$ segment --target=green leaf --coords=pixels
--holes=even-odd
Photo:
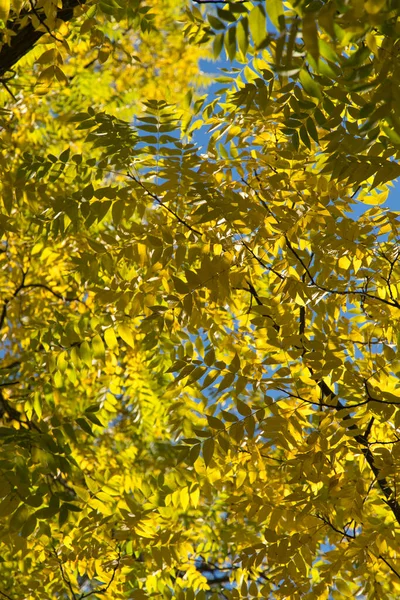
[[[93,437],[95,437],[90,425],[89,424],[85,419],[80,417],[76,419],[77,424],[87,433]]]
[[[249,44],[249,31],[248,20],[247,16],[239,20],[236,29],[236,36],[239,49],[244,57],[246,56]]]
[[[61,527],[65,524],[68,519],[69,513],[67,506],[64,504],[62,504],[60,509],[59,516],[59,527]]]
[[[216,59],[220,56],[224,43],[224,35],[225,34],[221,33],[214,37],[213,44],[213,53],[214,59]]]
[[[212,28],[216,30],[224,30],[225,28],[225,24],[213,15],[208,13],[207,18]]]
[[[35,515],[33,513],[25,522],[20,532],[22,536],[26,538],[30,536],[34,531],[36,527],[37,523],[37,519]]]
[[[84,364],[85,364],[90,368],[92,365],[92,354],[91,349],[88,343],[89,342],[84,341],[80,346],[79,350],[79,354],[80,358]]]
[[[213,457],[215,445],[214,439],[212,438],[208,438],[203,444],[203,456],[206,467],[208,467]]]
[[[94,358],[104,360],[105,358],[105,348],[102,340],[100,336],[101,335],[95,335],[93,339],[92,340],[92,344],[93,354]]]
[[[282,0],[266,0],[266,9],[268,16],[273,24],[278,30],[283,31],[285,27],[284,9]]]
[[[254,43],[256,47],[261,46],[265,39],[267,35],[266,24],[266,17],[263,9],[260,3],[253,8],[249,14],[248,19],[250,32],[252,36]]]
[[[310,75],[305,69],[301,69],[299,76],[299,79],[304,89],[308,95],[322,100],[322,94],[321,89],[319,85]]]
[[[236,53],[236,27],[232,25],[225,33],[224,39],[224,43],[226,51],[228,57],[231,61],[235,59]]]
[[[16,510],[20,503],[19,499],[16,495],[11,493],[4,498],[0,503],[0,517],[4,517],[10,515]]]
[[[210,427],[214,429],[223,430],[225,429],[225,427],[222,421],[215,417],[207,415],[207,420]]]

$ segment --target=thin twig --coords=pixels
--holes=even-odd
[[[312,285],[320,290],[330,294],[337,295],[358,295],[379,301],[387,305],[395,307],[400,309],[400,304],[396,301],[390,301],[379,297],[369,293],[364,290],[333,290],[321,285],[317,283],[310,271],[308,267],[302,259],[298,253],[293,247],[290,241],[285,234],[285,240],[287,245],[289,249],[299,262],[306,272],[309,278]]]
[[[84,303],[83,301],[78,298],[74,297],[73,298],[69,298],[60,294],[52,289],[52,288],[45,284],[39,283],[31,283],[33,284],[29,284],[23,285],[21,289],[36,288],[44,289],[45,290],[49,292],[59,299],[66,302],[79,302]]]
[[[400,575],[396,569],[381,555],[379,555],[378,558],[379,558],[385,562],[385,563],[394,574],[400,579]]]
[[[59,565],[59,566],[63,580],[69,589],[71,593],[74,600],[77,600],[77,597],[74,591],[70,580],[66,576],[61,559],[60,559],[54,546],[52,546],[53,548],[54,554]]]
[[[343,531],[337,528],[326,518],[318,514],[313,515],[322,521],[334,531],[339,534],[347,538],[354,539],[357,537],[345,531]]]
[[[136,177],[128,172],[127,176],[134,181],[155,201],[173,215],[175,219],[176,219],[189,230],[199,236],[203,235],[201,232],[194,228],[179,216],[176,212],[163,202],[157,195],[153,193]]]
[[[117,570],[118,570],[121,558],[121,553],[119,548],[118,550],[118,555],[116,560],[116,564],[113,570],[113,572],[110,580],[106,586],[102,588],[93,590],[84,594],[80,595],[78,600],[83,600],[83,599],[88,597],[93,594],[104,594],[107,592],[111,585],[115,577]]]
[[[277,271],[272,267],[268,265],[259,257],[255,254],[253,250],[249,247],[247,243],[243,241],[241,241],[242,245],[246,248],[257,262],[265,269],[272,272],[273,273],[284,282],[285,278]]]
[[[63,40],[59,39],[54,35],[49,27],[43,19],[41,14],[36,10],[36,8],[33,3],[32,0],[30,0],[29,5],[30,3],[31,10],[32,12],[37,18],[46,30],[49,35],[55,40],[60,43],[63,43]]]

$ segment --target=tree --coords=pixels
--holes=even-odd
[[[0,502],[1,573],[0,597],[11,599],[156,598],[398,598],[400,589],[399,540],[399,325],[399,213],[384,207],[393,179],[399,175],[399,10],[394,2],[313,3],[200,2],[190,7],[177,1],[115,3],[102,2],[0,3],[4,24],[0,63],[2,79],[1,227]],[[216,57],[223,49],[233,66],[217,78],[222,87],[213,99],[201,95],[205,80],[196,64],[212,45]],[[208,132],[208,148],[197,147],[196,131]]]

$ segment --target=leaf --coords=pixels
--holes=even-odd
[[[77,423],[83,430],[84,431],[90,435],[90,436],[95,437],[93,432],[88,422],[83,418],[77,418],[76,421]]]
[[[236,403],[238,412],[243,416],[247,417],[251,415],[252,412],[250,407],[240,400],[237,400]]]
[[[187,461],[190,464],[194,464],[194,463],[200,455],[201,447],[200,443],[195,444],[197,445],[193,445],[190,451],[188,456]]]
[[[101,335],[95,335],[92,341],[93,354],[94,358],[104,360],[105,358],[105,348],[102,340],[100,336]]]
[[[307,93],[309,95],[316,98],[321,99],[322,97],[321,89],[319,85],[310,75],[305,69],[301,69],[299,76],[299,79],[302,84],[304,89]]]
[[[88,420],[97,425],[101,427],[103,427],[104,426],[97,416],[90,412],[85,411],[85,415]]]
[[[25,522],[20,532],[21,536],[25,538],[29,537],[34,531],[36,529],[37,521],[36,517],[33,513]]]
[[[207,17],[208,20],[212,28],[218,30],[224,30],[225,28],[225,24],[212,14],[208,14]]]
[[[185,282],[178,278],[173,276],[172,279],[176,291],[180,294],[186,294],[190,292],[189,288]]]
[[[266,27],[266,19],[264,11],[261,4],[257,4],[251,11],[248,16],[249,29],[256,47],[261,46],[265,39],[267,34]]]
[[[283,4],[282,0],[266,0],[266,9],[268,16],[273,24],[278,30],[283,31],[285,27],[284,13]]]
[[[213,42],[213,55],[214,59],[216,59],[220,56],[224,43],[224,34],[222,33],[215,36]]]
[[[7,21],[9,16],[10,10],[10,4],[11,4],[10,0],[0,0],[0,20],[2,20],[5,24]]]
[[[210,427],[214,429],[223,430],[225,429],[224,424],[218,418],[211,416],[207,415],[207,420]]]
[[[208,438],[203,444],[203,456],[206,468],[207,467],[208,467],[213,457],[215,444],[213,439],[212,438]]]
[[[118,333],[124,342],[126,342],[132,349],[134,346],[134,341],[131,329],[126,325],[124,324],[119,324],[117,328],[118,329]]]
[[[113,327],[108,327],[104,332],[104,339],[108,348],[112,350],[116,349],[118,346],[118,342]]]
[[[60,528],[66,523],[68,519],[69,513],[68,509],[64,503],[60,508],[59,515],[59,519],[58,523]]]
[[[317,143],[319,143],[319,139],[317,130],[314,122],[312,118],[310,117],[306,120],[306,125],[308,133],[311,137]]]
[[[91,349],[88,343],[88,342],[85,341],[80,345],[79,352],[80,359],[90,368],[92,365],[92,354]]]
[[[236,53],[236,27],[233,26],[228,29],[227,30],[224,37],[224,43],[226,51],[228,57],[231,61],[235,59]]]
[[[8,494],[0,503],[0,517],[4,517],[9,515],[13,513],[17,508],[19,506],[20,502],[19,498],[16,495],[12,494]]]
[[[236,36],[239,49],[244,57],[246,56],[249,45],[249,29],[247,16],[239,20],[237,24],[236,31]]]
[[[146,600],[150,597],[141,589],[137,589],[133,591],[132,591],[130,595],[132,599],[133,600]]]

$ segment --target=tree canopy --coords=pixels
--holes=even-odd
[[[204,600],[252,598],[321,600],[349,598],[393,600],[400,596],[400,380],[400,213],[385,205],[393,180],[400,176],[400,10],[396,0],[199,1],[167,0],[0,0],[0,595],[9,600],[155,599]],[[198,61],[224,56],[218,76],[203,75]]]

